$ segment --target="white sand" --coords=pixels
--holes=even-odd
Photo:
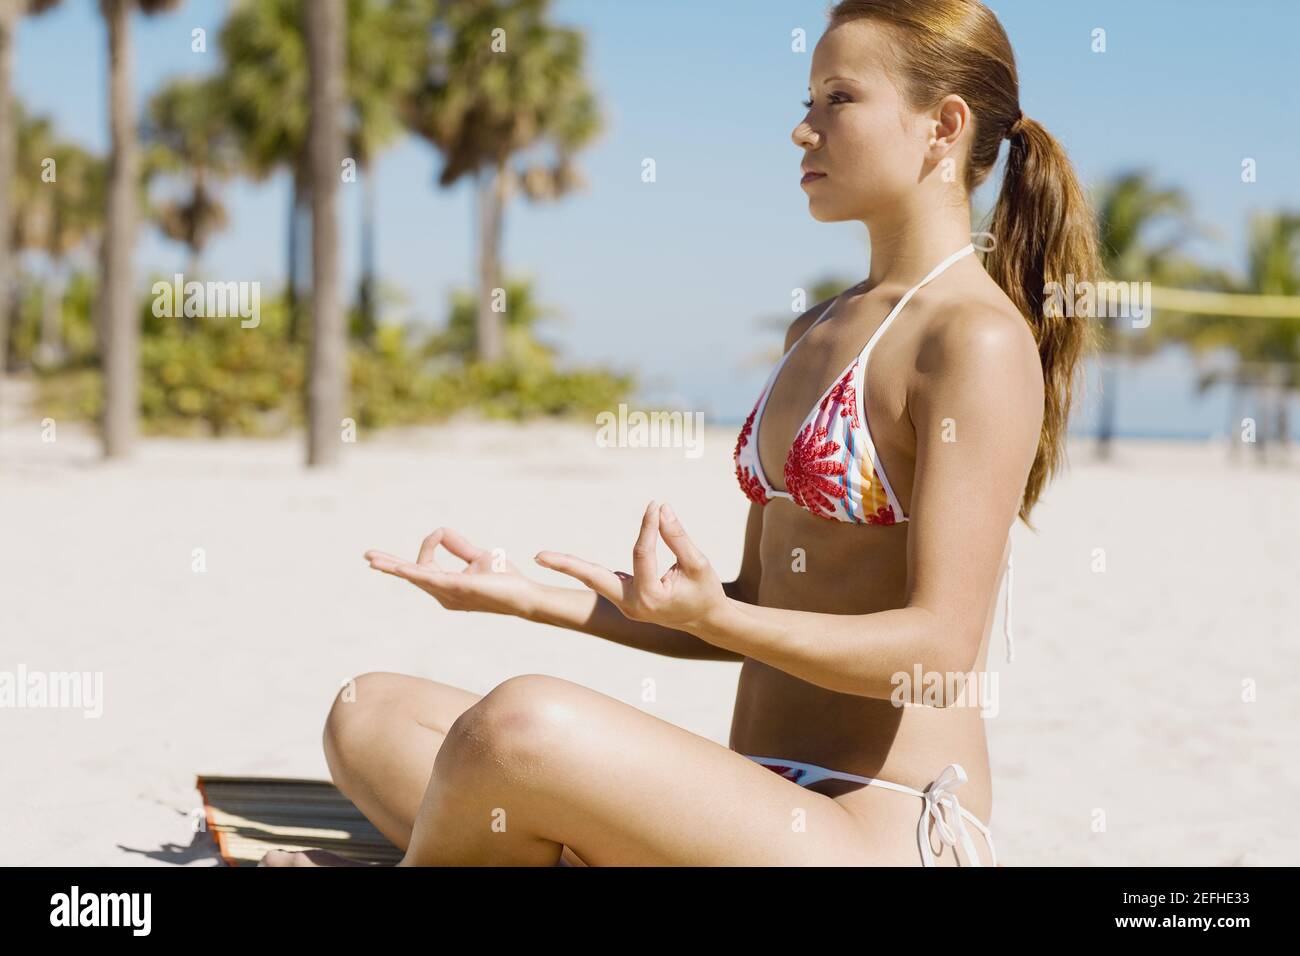
[[[592,427],[467,425],[363,437],[336,474],[309,474],[300,465],[301,441],[145,442],[132,463],[103,465],[90,435],[61,424],[55,444],[41,443],[38,423],[6,416],[0,427],[0,670],[101,671],[105,685],[102,718],[59,709],[0,709],[0,864],[213,864],[208,837],[192,832],[195,772],[327,776],[319,742],[322,719],[341,680],[372,669],[421,674],[483,693],[512,674],[549,673],[580,682],[724,743],[739,665],[665,660],[574,633],[495,616],[452,613],[405,583],[371,572],[360,555],[370,547],[413,554],[425,532],[449,523],[529,569],[536,550],[556,548],[624,567],[646,500],[669,499],[722,575],[730,577],[738,563],[746,502],[733,483],[734,429],[709,430],[700,459],[676,450],[600,449]],[[1055,485],[1036,515],[1040,535],[1016,528],[1015,663],[1003,664],[999,640],[990,657],[1001,672],[1000,714],[989,722],[996,792],[992,823],[1004,863],[1015,864],[1285,864],[1300,859],[1300,837],[1294,824],[1298,745],[1300,468],[1229,466],[1222,447],[1121,443],[1114,464],[1094,465],[1088,445],[1072,448],[1073,470]],[[644,678],[657,680],[658,703],[639,702]],[[1245,679],[1258,682],[1258,702],[1241,701]],[[207,572],[191,571],[194,548],[205,548]],[[1094,548],[1105,548],[1106,573],[1091,570]]]

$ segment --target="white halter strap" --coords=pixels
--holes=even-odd
[[[959,259],[974,252],[975,248],[973,244],[968,244],[948,256],[915,285],[906,291],[869,339],[860,353],[860,360],[864,366],[874,346],[911,299],[919,290],[934,280]]]

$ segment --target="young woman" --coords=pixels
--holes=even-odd
[[[819,222],[862,221],[871,232],[871,273],[862,283],[801,315],[736,444],[736,473],[751,503],[737,578],[722,583],[669,506],[651,502],[633,548],[631,573],[614,572],[569,555],[542,551],[537,563],[575,577],[585,590],[538,584],[449,528],[430,534],[413,563],[372,550],[371,566],[417,584],[447,608],[512,614],[675,657],[743,662],[728,748],[562,678],[528,675],[509,679],[484,696],[414,677],[369,673],[329,712],[324,749],[337,786],[405,853],[404,864],[782,864],[989,865],[997,861],[988,823],[993,800],[982,717],[952,679],[983,670],[1014,521],[1025,520],[1061,460],[1074,372],[1093,334],[1086,322],[1045,307],[1049,283],[1100,276],[1090,214],[1066,155],[1041,125],[1022,115],[1013,52],[995,15],[975,0],[843,0],[813,53],[808,113],[793,131],[811,213]],[[1011,141],[1004,180],[990,226],[992,248],[981,265],[971,242],[971,191],[989,176],[1004,138]],[[274,853],[264,862],[283,866],[339,862],[320,853]],[[922,701],[916,686],[900,702],[899,687],[918,680],[948,691]],[[661,536],[678,561],[662,578],[654,555]],[[442,569],[434,558],[439,546],[467,563],[459,573]]]

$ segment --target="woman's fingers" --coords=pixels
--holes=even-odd
[[[452,554],[469,564],[489,552],[474,545],[462,534],[454,529],[440,526],[424,538],[419,550],[415,564],[443,570],[436,560],[436,550],[440,545]],[[403,560],[383,552],[372,550],[365,552],[366,559],[371,561],[372,555],[380,555],[389,560],[398,561]]]
[[[442,544],[444,548],[467,563],[471,563],[488,553],[487,550],[473,545],[464,535],[452,528],[440,528],[442,535]]]
[[[601,566],[567,554],[551,551],[542,551],[535,556],[535,560],[539,565],[555,570],[573,577],[597,593],[620,605],[625,601],[625,582],[613,572]]]
[[[443,571],[435,566],[418,564],[380,551],[373,550],[365,552],[371,568],[392,575],[415,581],[417,579],[429,583],[455,577],[456,575]]]
[[[464,535],[452,528],[439,527],[427,536],[422,542],[416,564],[438,566],[436,559],[436,549],[440,545],[452,554],[469,564],[487,552],[471,543]]]
[[[401,558],[378,550],[372,549],[365,552],[364,557],[374,567],[381,563],[389,566],[406,563],[406,559]]]
[[[646,510],[638,537],[633,549],[633,573],[637,580],[642,583],[657,581],[657,542],[660,520],[658,503],[652,500]]]
[[[668,547],[678,559],[678,563],[684,570],[693,570],[707,563],[706,559],[689,538],[683,526],[668,504],[663,504],[659,511],[660,520],[658,529]]]
[[[439,544],[443,541],[446,529],[439,527],[424,538],[421,544],[416,562],[417,564],[438,567],[435,554]]]
[[[443,571],[428,565],[420,565],[398,559],[377,558],[371,562],[371,567],[389,575],[401,578],[417,586],[438,599],[462,597],[464,589],[464,579],[461,574]]]
[[[371,568],[388,574],[404,578],[408,580],[435,583],[454,576],[435,567],[417,564],[401,559],[389,556],[377,557],[371,560]]]

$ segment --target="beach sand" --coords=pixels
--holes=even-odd
[[[545,580],[572,583],[532,564],[538,549],[562,550],[624,568],[647,500],[668,500],[724,579],[738,567],[747,502],[735,487],[731,459],[735,429],[708,429],[698,458],[681,449],[597,448],[594,426],[465,424],[362,436],[336,473],[307,473],[300,440],[144,441],[132,462],[103,464],[89,431],[60,423],[55,443],[41,442],[40,424],[10,416],[0,426],[0,670],[103,672],[102,717],[67,709],[0,709],[0,864],[214,865],[216,851],[194,825],[196,772],[329,777],[319,745],[323,719],[341,681],[367,671],[409,672],[484,693],[509,676],[541,672],[577,681],[719,742],[726,742],[738,664],[664,660],[580,634],[497,616],[449,612],[407,583],[370,571],[361,554],[370,547],[413,556],[424,533],[449,524]],[[1113,463],[1094,463],[1090,444],[1071,447],[1072,468],[1050,490],[1034,517],[1040,532],[1014,531],[1016,661],[1007,665],[996,631],[989,661],[1000,673],[999,714],[988,721],[996,796],[991,824],[1005,865],[1293,864],[1300,848],[1292,818],[1300,777],[1299,642],[1300,467],[1231,464],[1222,445],[1119,442]],[[641,700],[647,677],[658,685],[655,703]],[[1255,682],[1255,701],[1242,700],[1246,681]],[[1105,571],[1093,570],[1097,548],[1104,549]]]

